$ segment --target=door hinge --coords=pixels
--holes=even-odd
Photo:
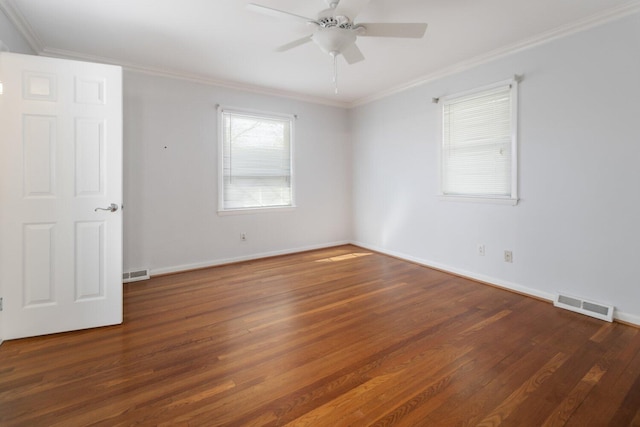
[[[0,297],[0,312],[4,311],[3,310],[3,299],[4,298]]]

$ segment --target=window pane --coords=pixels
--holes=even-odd
[[[291,121],[286,119],[248,115],[232,112],[222,112],[223,124],[223,209],[235,209],[286,206],[292,206],[291,175]]]
[[[446,195],[470,196],[510,197],[512,193],[512,135],[511,86],[504,86],[482,92],[446,100],[443,105],[442,193]]]

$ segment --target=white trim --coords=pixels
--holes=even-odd
[[[44,48],[44,44],[43,43],[33,28],[26,19],[23,14],[16,5],[6,0],[0,0],[0,11],[3,12],[25,40],[31,49],[38,54],[42,52]]]
[[[519,98],[519,84],[522,77],[517,75],[511,80],[510,86],[511,85],[510,99],[511,103],[511,136],[512,140],[511,165],[511,199],[515,201],[514,206],[517,202],[519,197],[519,147],[520,143],[519,132],[519,113],[520,115],[518,96]]]
[[[290,113],[285,113],[268,111],[249,108],[238,107],[222,105],[218,105],[217,108],[219,113],[229,112],[237,115],[241,115],[249,117],[258,118],[265,118],[266,116],[276,118],[288,120],[295,121],[297,115]]]
[[[467,278],[508,290],[547,301],[551,303],[555,300],[556,294],[549,293],[515,283],[461,269],[444,264],[416,257],[400,252],[388,250],[374,245],[370,245],[353,240],[350,244],[366,249],[418,264],[427,267],[432,268]],[[621,312],[616,308],[614,311],[613,319],[617,320],[638,326],[640,326],[640,315]]]
[[[288,113],[281,113],[245,108],[217,105],[218,147],[218,202],[217,211],[219,216],[239,214],[247,214],[271,211],[275,211],[282,212],[288,210],[292,210],[296,207],[295,162],[295,124],[297,115]],[[291,200],[289,205],[252,207],[232,209],[224,209],[224,137],[223,114],[230,114],[258,119],[273,119],[289,122],[289,181]]]
[[[640,326],[640,315],[636,315],[619,311],[618,309],[614,309],[614,320],[618,320],[624,322],[638,326]]]
[[[229,264],[277,256],[328,248],[350,244],[350,241],[338,241],[328,243],[282,250],[272,251],[234,257],[214,260],[198,263],[180,265],[176,266],[152,269],[150,272],[151,277],[158,275],[176,273],[192,270],[219,266]]]
[[[479,66],[522,51],[583,31],[632,15],[640,11],[640,2],[632,2],[603,11],[583,19],[534,36],[529,38],[491,51],[457,63],[405,83],[353,101],[349,104],[349,108],[353,108],[403,92],[412,88],[419,87],[446,77],[472,69]]]
[[[547,301],[552,304],[556,295],[521,285],[514,282],[506,281],[489,276],[479,274],[440,263],[408,255],[402,252],[392,251],[377,246],[351,240],[353,241],[339,241],[284,250],[273,251],[216,260],[205,262],[153,269],[149,271],[151,277],[158,275],[176,273],[197,269],[212,267],[228,264],[282,255],[286,255],[313,250],[322,249],[350,244],[424,266],[471,279],[497,287]],[[614,319],[634,325],[640,326],[640,315],[622,312],[615,308],[614,313]]]
[[[488,84],[452,94],[440,97],[438,102],[443,104],[449,101],[487,91],[494,89],[501,88],[505,88],[517,82],[515,78],[511,78],[499,81]]]
[[[494,286],[524,294],[552,302],[556,295],[520,285],[516,283],[507,281],[457,268],[449,265],[419,258],[400,252],[392,251],[373,245],[369,245],[355,241],[351,244],[397,258],[415,263],[424,266],[478,281],[490,284]]]
[[[640,12],[640,2],[635,1],[603,11],[573,23],[568,24],[507,46],[502,47],[423,76],[403,84],[351,101],[338,101],[334,99],[301,94],[235,82],[225,81],[178,71],[167,70],[155,67],[147,67],[103,57],[46,47],[26,20],[21,12],[14,7],[8,0],[0,0],[0,8],[6,15],[36,53],[42,55],[118,65],[130,71],[189,81],[197,83],[292,99],[317,104],[345,108],[354,108],[443,78],[527,49],[570,35],[593,28],[625,17]]]
[[[518,135],[519,105],[518,101],[519,83],[523,76],[515,74],[512,78],[492,83],[482,86],[438,98],[440,119],[439,121],[440,127],[439,131],[440,147],[438,171],[439,171],[439,178],[440,200],[482,203],[507,204],[514,206],[518,204],[518,184],[519,180],[518,161],[519,160],[518,151],[519,140]],[[444,194],[443,189],[443,170],[445,148],[444,133],[444,122],[445,118],[444,111],[447,103],[478,94],[499,89],[508,89],[511,115],[510,119],[511,139],[511,179],[510,187],[511,189],[509,197],[499,197],[466,195]]]
[[[224,121],[222,116],[223,114],[224,106],[218,105],[216,110],[217,140],[217,160],[218,158],[217,167],[217,191],[218,193],[217,210],[219,216],[221,212],[226,212],[222,208],[224,204],[224,195],[223,191],[224,183],[224,129]]]
[[[217,212],[219,216],[244,215],[256,214],[260,214],[274,212],[288,212],[293,211],[297,208],[294,204],[293,206],[278,206],[266,207],[252,208],[236,209],[218,210]]]
[[[481,203],[492,204],[505,205],[516,206],[520,200],[516,198],[499,198],[481,197],[459,196],[439,194],[438,196],[439,200],[449,202],[462,202]]]
[[[232,89],[261,95],[272,96],[327,106],[342,108],[349,108],[350,103],[328,98],[324,98],[265,87],[238,82],[217,79],[201,75],[180,71],[156,67],[142,66],[133,63],[120,61],[111,58],[93,55],[83,54],[67,50],[51,48],[45,48],[39,53],[44,56],[85,61],[102,63],[122,66],[126,71],[135,72],[143,74],[186,81],[209,86]]]

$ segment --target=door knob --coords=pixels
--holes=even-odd
[[[102,208],[98,207],[93,210],[97,212],[98,210],[114,212],[118,210],[118,205],[114,203],[111,203],[109,207],[105,208]]]

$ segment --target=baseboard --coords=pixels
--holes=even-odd
[[[640,316],[627,313],[623,312],[619,312],[616,308],[614,311],[614,320],[624,324],[627,324],[631,326],[640,327]]]
[[[366,249],[424,266],[473,280],[482,283],[499,288],[552,303],[556,295],[511,282],[457,268],[452,266],[415,257],[407,254],[355,241],[337,241],[321,244],[283,250],[258,253],[242,256],[215,260],[199,263],[187,264],[169,267],[152,269],[149,271],[151,276],[170,274],[206,268],[276,256],[285,255],[351,244]],[[616,309],[613,316],[614,320],[631,326],[640,327],[640,316],[620,311]]]
[[[246,261],[250,261],[258,259],[309,251],[350,244],[350,241],[336,241],[317,245],[313,245],[283,250],[258,253],[236,257],[214,260],[198,263],[187,264],[169,267],[150,269],[150,276],[170,274],[230,264]]]
[[[400,252],[390,251],[386,249],[356,241],[352,241],[351,244],[359,247],[377,252],[400,259],[459,276],[471,279],[492,286],[546,301],[551,302],[555,299],[555,295],[511,282],[498,279],[490,276],[486,276],[447,265],[411,256]],[[613,316],[614,320],[631,326],[640,327],[640,316],[627,313],[621,312],[616,309]]]

